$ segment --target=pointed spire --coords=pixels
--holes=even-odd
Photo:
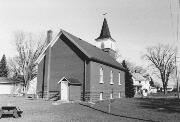
[[[97,39],[111,38],[110,32],[109,29],[106,18],[104,18],[104,19],[101,31],[100,35]]]

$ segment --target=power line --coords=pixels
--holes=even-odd
[[[173,17],[172,6],[172,2],[173,1],[169,0],[169,4],[170,14],[171,25],[172,31],[172,35],[174,41],[175,38],[174,26]]]
[[[176,36],[174,31],[172,32],[173,36],[173,40],[175,41],[176,50],[175,55],[175,73],[177,85],[177,89],[178,99],[180,98],[179,89],[178,72],[177,74],[177,69],[178,71],[177,63],[178,61],[177,60],[178,56],[177,58],[178,48],[179,34],[179,20],[180,14],[179,16],[180,12],[180,0],[176,1],[178,2],[177,13],[177,18],[176,22],[177,20],[176,34]],[[169,1],[170,14],[171,20],[171,25],[173,31],[174,25],[173,21],[172,6],[172,1],[170,0]]]

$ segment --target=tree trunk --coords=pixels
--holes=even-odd
[[[29,81],[26,82],[26,88],[25,95],[27,98],[28,94],[29,86]]]
[[[167,93],[166,89],[167,90],[166,88],[167,86],[165,82],[166,82],[165,79],[165,77],[164,72],[162,72],[160,71],[162,81],[163,85],[164,94],[168,94]]]
[[[165,83],[163,83],[164,94],[166,95],[167,93],[167,91]]]
[[[167,92],[166,88],[162,88],[164,89],[164,95],[168,94],[167,93]]]
[[[25,93],[24,95],[25,91],[25,85],[23,83],[23,86],[22,95],[25,96]]]

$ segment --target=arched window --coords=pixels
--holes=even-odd
[[[103,78],[103,68],[101,66],[100,71],[100,79],[99,83],[104,83]]]
[[[118,74],[118,81],[119,85],[121,85],[121,81],[120,72]]]
[[[100,98],[98,99],[103,100],[103,92],[100,92]]]

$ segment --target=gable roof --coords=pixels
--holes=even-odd
[[[69,82],[66,77],[62,77],[60,80],[59,82],[58,80],[58,84],[62,82],[63,81],[67,81],[69,84]]]
[[[77,79],[71,78],[62,77],[58,83],[58,84],[62,82],[62,81],[66,81],[71,85],[81,85],[81,84]]]
[[[22,82],[17,80],[16,80],[4,77],[0,77],[0,84],[17,84]]]
[[[89,43],[69,33],[63,30],[61,30],[59,35],[58,37],[62,36],[60,35],[62,34],[66,36],[70,42],[74,44],[77,48],[81,50],[81,52],[85,54],[89,60],[90,60],[104,64],[118,69],[124,70],[123,66],[114,59],[108,54],[100,49]],[[46,50],[51,44],[51,48],[55,42],[53,42],[59,40],[57,39],[53,41],[51,41],[51,43],[44,49]],[[42,54],[41,54],[38,59],[44,55]]]

